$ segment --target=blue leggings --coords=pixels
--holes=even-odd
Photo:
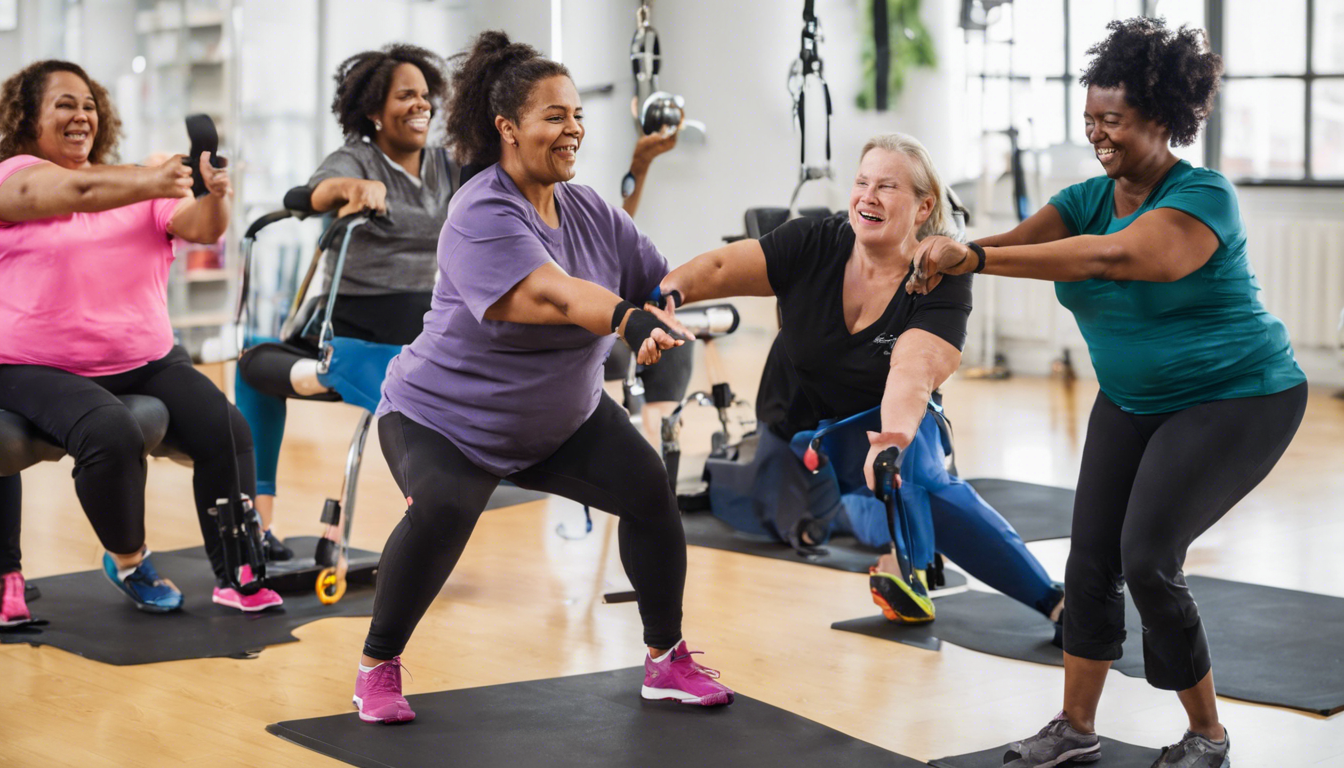
[[[971,575],[1008,596],[1048,615],[1059,599],[1058,591],[1037,559],[1027,549],[1014,528],[967,483],[947,472],[943,442],[936,415],[930,413],[925,417],[912,444],[903,454],[901,492],[908,518],[913,551],[908,553],[916,567],[932,562],[935,549],[948,557]],[[811,482],[827,484],[839,497],[833,532],[850,533],[866,545],[884,547],[891,543],[884,504],[875,498],[862,477],[862,464],[866,457],[867,441],[861,428],[844,434],[858,438],[843,441],[849,445],[827,445],[838,473],[809,475]],[[833,510],[814,509],[814,517]]]
[[[260,392],[245,381],[239,372],[235,375],[235,394],[236,406],[248,423],[252,433],[257,473],[256,491],[258,495],[276,495],[276,480],[279,455],[285,428],[287,409],[285,399]]]

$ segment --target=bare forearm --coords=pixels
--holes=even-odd
[[[764,254],[758,241],[743,240],[700,255],[670,273],[661,283],[665,293],[674,289],[680,291],[685,303],[737,296],[770,296],[774,294],[768,278]]]
[[[1121,243],[1112,236],[1099,236],[1083,235],[1041,244],[1000,247],[986,247],[986,263],[985,274],[1063,282],[1073,282],[1098,278],[1116,279],[1113,275],[1124,263],[1126,256]]]
[[[313,190],[311,197],[311,206],[315,212],[322,213],[342,206],[349,200],[351,183],[359,180],[348,178],[329,178],[319,182]]]
[[[558,282],[542,295],[569,323],[586,329],[599,336],[610,334],[613,315],[617,306],[623,299],[598,284],[577,278],[569,278]]]
[[[633,218],[638,208],[647,176],[649,164],[636,159],[632,164],[630,171],[634,178],[634,188],[631,194],[625,197],[622,203],[623,210]]]
[[[64,216],[74,213],[91,213],[109,210],[155,198],[152,169],[129,166],[93,166],[85,169],[71,170],[47,166],[9,180],[0,199],[0,218],[14,222]]]
[[[184,204],[186,207],[173,217],[171,229],[172,234],[190,242],[199,243],[215,243],[222,237],[227,228],[230,219],[231,205],[226,196],[210,194]]]
[[[881,405],[881,418],[882,432],[890,437],[893,443],[903,450],[912,442],[924,417],[931,394],[934,388],[928,384],[927,377],[923,380],[897,367],[893,367],[888,377]]]

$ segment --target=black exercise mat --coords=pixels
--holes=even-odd
[[[270,733],[348,764],[370,768],[471,765],[475,768],[514,768],[518,766],[670,768],[699,765],[741,768],[783,768],[791,766],[922,768],[926,764],[888,751],[786,711],[739,694],[732,706],[705,708],[670,702],[644,702],[639,695],[642,667],[615,671],[408,696],[418,718],[410,724],[389,726],[362,723],[354,713],[267,725]]]
[[[267,646],[297,641],[291,630],[323,617],[371,616],[374,588],[352,584],[341,601],[332,606],[321,605],[314,591],[284,597],[284,606],[249,614],[210,602],[215,579],[201,547],[153,553],[154,563],[161,576],[172,580],[184,593],[183,609],[165,614],[142,613],[98,571],[87,571],[37,579],[44,598],[35,606],[35,619],[47,620],[46,626],[27,626],[0,632],[0,643],[49,645],[93,660],[120,666],[209,657],[251,658]],[[377,553],[352,550],[352,557],[377,557]]]
[[[1344,710],[1344,599],[1200,576],[1186,577],[1198,604],[1213,655],[1217,690],[1221,696],[1328,715]],[[1043,664],[1062,665],[1062,652],[1050,644],[1053,626],[1034,610],[1000,594],[971,591],[939,600],[936,621],[923,625],[901,625],[871,617],[836,623],[831,628],[892,640],[927,649],[937,649],[939,639],[985,653]],[[1126,623],[1128,630],[1123,656],[1112,668],[1134,678],[1144,678],[1141,621],[1131,600],[1127,600]]]
[[[1009,480],[980,478],[966,481],[1011,524],[1025,542],[1069,537],[1071,533],[1071,524],[1074,499],[1074,491],[1070,489]]]
[[[1090,763],[1065,763],[1063,768],[1078,765],[1086,765],[1090,768],[1150,768],[1152,764],[1160,755],[1160,749],[1141,747],[1103,737],[1101,739],[1102,746],[1100,759]],[[974,753],[937,759],[928,764],[934,768],[1002,768],[1004,755],[1009,745],[994,748]]]
[[[704,513],[682,514],[687,543],[691,545],[820,566],[849,572],[867,574],[869,569],[886,550],[867,547],[848,535],[835,537],[823,545],[828,554],[817,557],[803,557],[790,547],[769,536],[758,536],[742,533],[710,514]],[[945,567],[945,589],[964,587],[967,582],[963,574]]]

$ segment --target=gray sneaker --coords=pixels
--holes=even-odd
[[[1088,734],[1080,733],[1071,727],[1065,715],[1062,711],[1034,736],[1019,742],[1012,743],[1004,756],[1004,768],[1053,768],[1063,765],[1095,762],[1101,755],[1099,737],[1094,733]]]
[[[1224,740],[1216,742],[1187,730],[1179,744],[1163,748],[1161,757],[1153,763],[1152,768],[1228,768],[1232,765],[1229,754],[1230,748],[1230,739],[1225,732]]]

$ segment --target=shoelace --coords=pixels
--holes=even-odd
[[[719,671],[702,665],[692,659],[693,655],[703,654],[703,651],[688,651],[687,653],[679,656],[674,653],[669,663],[676,663],[682,660],[688,660],[688,663],[693,667],[695,671],[702,673],[714,679],[718,679],[721,676]]]
[[[371,687],[380,690],[392,690],[399,686],[397,681],[392,679],[393,670],[405,670],[404,666],[398,659],[380,664],[370,673],[373,677],[370,683]],[[409,677],[409,670],[406,670]]]

